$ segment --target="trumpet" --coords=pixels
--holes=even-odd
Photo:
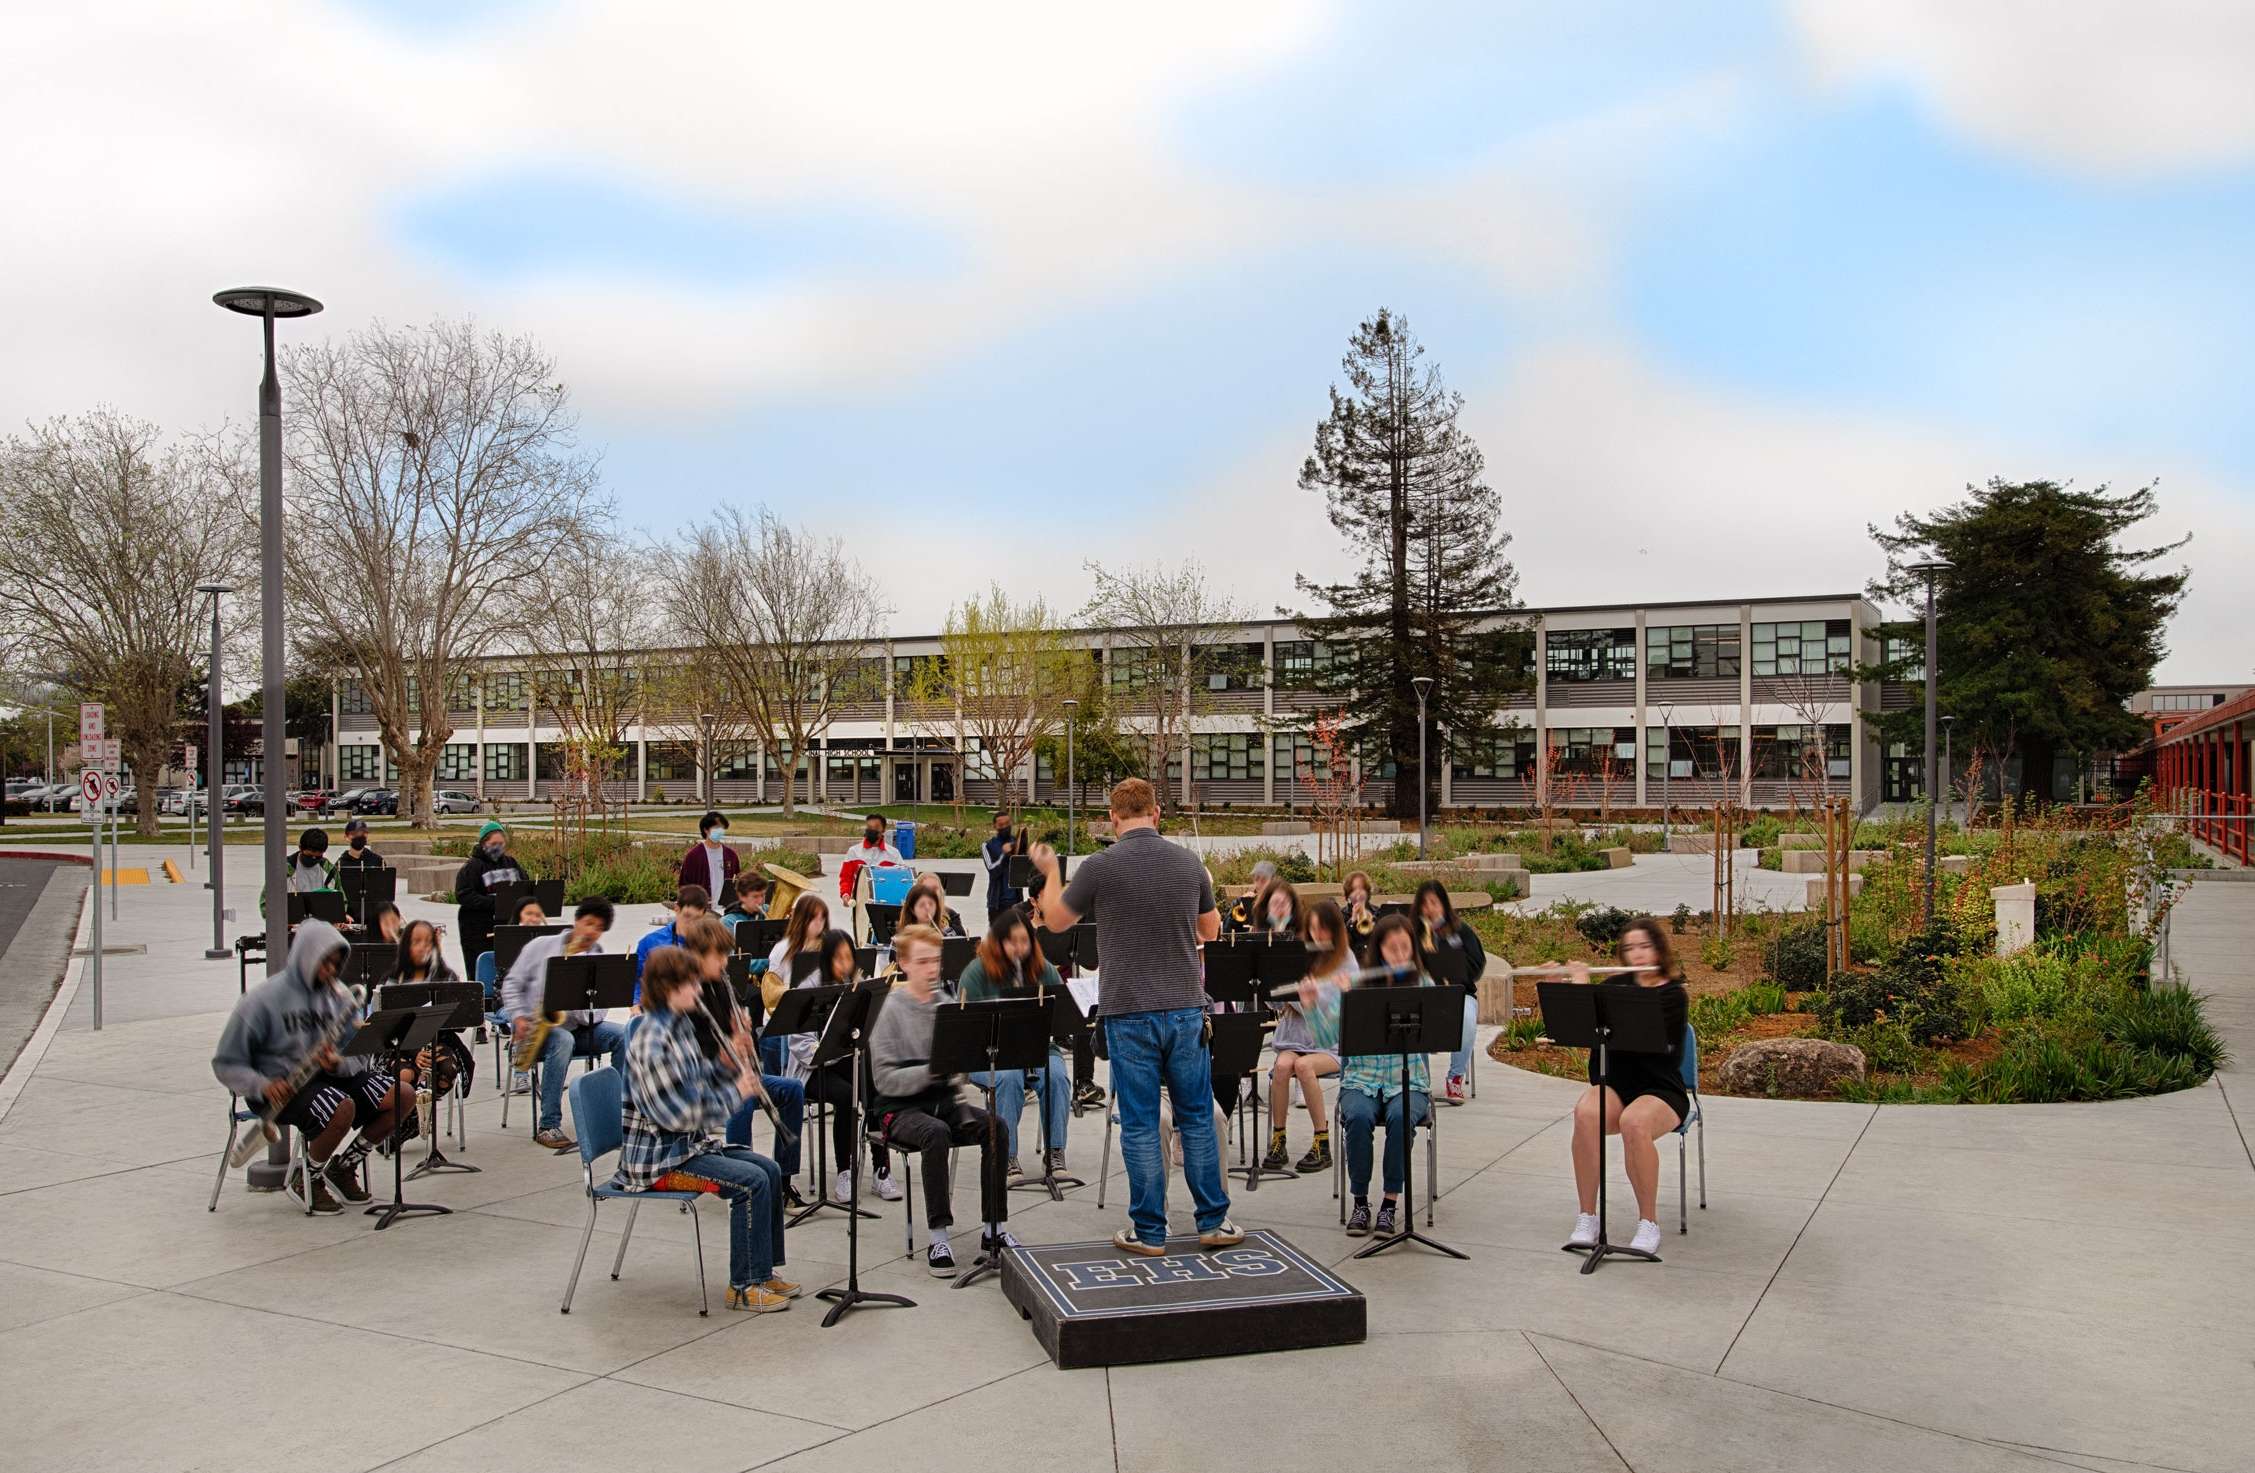
[[[748,1074],[754,1079],[753,1096],[775,1130],[779,1141],[794,1142],[798,1137],[784,1126],[763,1088],[757,1083],[761,1073],[739,1055],[730,1041],[734,1034],[734,1026],[741,1022],[742,1010],[731,995],[731,1010],[730,1027],[725,1027],[705,1003],[701,984],[697,994],[697,1008],[711,1028],[720,1051],[740,1074]]]

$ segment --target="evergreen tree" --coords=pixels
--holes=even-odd
[[[1392,812],[1406,818],[1417,813],[1418,709],[1413,680],[1433,677],[1426,715],[1434,730],[1426,782],[1445,759],[1448,741],[1463,747],[1493,739],[1498,711],[1507,695],[1527,687],[1526,638],[1515,622],[1489,617],[1513,606],[1517,574],[1505,557],[1499,495],[1484,480],[1484,457],[1458,424],[1463,397],[1449,390],[1405,321],[1384,308],[1357,328],[1342,364],[1346,388],[1335,387],[1299,479],[1302,489],[1323,493],[1332,525],[1362,553],[1362,568],[1345,583],[1319,583],[1301,576],[1297,586],[1329,612],[1295,615],[1309,635],[1332,646],[1333,660],[1318,685],[1337,698],[1341,729],[1371,765],[1389,757],[1397,771]]]
[[[2152,487],[2115,495],[2103,485],[2087,493],[2049,480],[2010,484],[1998,478],[1929,516],[1900,514],[1894,531],[1870,528],[1888,559],[1888,574],[1869,585],[1870,597],[1913,609],[1920,616],[1904,624],[1905,655],[1856,672],[1860,679],[1901,679],[1923,661],[1923,578],[1907,568],[1937,552],[1953,566],[1937,578],[1938,710],[1954,717],[1953,746],[1959,754],[1979,749],[2020,759],[2020,792],[2042,799],[2052,798],[2055,755],[2083,757],[2135,745],[2143,730],[2124,702],[2147,685],[2165,651],[2164,626],[2179,604],[2189,573],[2152,569],[2189,539],[2150,548],[2124,548],[2116,541],[2155,513]],[[1922,746],[1923,698],[1910,709],[1885,718],[1883,736]]]

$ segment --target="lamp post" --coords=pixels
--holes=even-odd
[[[1664,738],[1663,763],[1663,853],[1669,852],[1670,830],[1670,781],[1672,774],[1672,705],[1661,707]]]
[[[1417,676],[1411,680],[1418,703],[1419,747],[1418,783],[1419,837],[1419,859],[1424,861],[1428,856],[1427,814],[1427,755],[1426,704],[1428,694],[1435,682],[1431,676]]]
[[[1066,840],[1066,855],[1069,861],[1074,851],[1074,831],[1077,807],[1075,801],[1074,778],[1074,727],[1077,715],[1078,699],[1066,698],[1062,703],[1066,716],[1067,754],[1067,772],[1066,777],[1068,820]]]
[[[1941,779],[1942,790],[1946,799],[1951,784],[1954,780],[1954,766],[1951,755],[1951,725],[1955,718],[1950,715],[1943,715],[1938,718],[1942,730],[1943,752]],[[1951,802],[1952,819],[1954,822],[1954,802]]]
[[[716,790],[712,768],[712,730],[717,718],[710,713],[701,713],[698,718],[702,750],[700,758],[700,778],[708,808],[715,807],[714,794]]]
[[[222,769],[222,653],[219,597],[235,592],[232,586],[213,581],[198,584],[196,592],[211,596],[211,645],[207,695],[208,727],[204,789],[208,839],[209,880],[213,897],[213,942],[205,954],[207,959],[222,960],[229,956],[224,934],[223,846],[221,841],[219,792]]]
[[[1909,565],[1906,571],[1923,577],[1925,588],[1925,630],[1924,789],[1927,802],[1923,922],[1930,925],[1934,909],[1938,811],[1937,772],[1938,719],[1937,714],[1938,656],[1936,614],[1936,581],[1953,566],[1945,559],[1937,557]]]

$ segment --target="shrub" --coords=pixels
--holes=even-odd
[[[1727,992],[1702,994],[1691,998],[1687,1019],[1703,1040],[1718,1040],[1744,1026],[1754,1013],[1742,989]]]
[[[1775,983],[1749,983],[1735,994],[1743,999],[1750,1013],[1757,1015],[1767,1015],[1786,1012],[1788,1004],[1786,989]]]
[[[1634,917],[1626,910],[1613,906],[1605,906],[1578,916],[1575,921],[1576,929],[1593,948],[1609,948],[1617,943]]]
[[[1757,854],[1757,867],[1765,870],[1782,871],[1783,865],[1782,861],[1783,849],[1778,846],[1772,845],[1759,847]]]
[[[1266,844],[1232,849],[1215,854],[1209,862],[1217,882],[1227,886],[1242,886],[1250,883],[1254,866],[1264,860],[1274,863],[1279,876],[1295,884],[1312,882],[1318,878],[1313,860],[1299,849],[1284,850]]]
[[[1700,953],[1702,962],[1712,970],[1727,970],[1734,956],[1728,941],[1719,936],[1708,936],[1702,941]]]
[[[2107,1039],[2128,1048],[2182,1061],[2195,1074],[2194,1083],[2230,1062],[2229,1050],[2204,1017],[2204,997],[2183,989],[2166,989],[2158,991],[2130,991],[2120,996],[2101,1018],[2099,1028]]]
[[[1671,931],[1678,935],[1684,934],[1692,913],[1689,904],[1680,902],[1670,914]]]
[[[1762,813],[1749,821],[1741,828],[1739,841],[1741,846],[1764,849],[1776,846],[1783,831],[1782,821],[1773,814]]]
[[[1874,970],[1835,974],[1827,982],[1816,1009],[1828,1032],[1854,1043],[1846,1034],[1883,1020],[1901,1024],[1918,1044],[1965,1036],[1966,1016],[1963,997],[1948,974],[1947,962],[1957,951],[1955,937],[1944,927],[1938,926],[1910,939],[1893,958]]]
[[[1857,1047],[1865,1054],[1867,1069],[1895,1073],[1915,1072],[1925,1063],[1927,1055],[1914,1028],[1904,1019],[1876,1017],[1841,1031],[1837,1040]]]
[[[1812,991],[1822,986],[1828,974],[1826,955],[1826,932],[1823,924],[1802,922],[1782,928],[1771,942],[1770,972],[1773,979],[1784,988],[1796,991]]]

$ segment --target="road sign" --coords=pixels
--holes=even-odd
[[[105,732],[105,707],[99,702],[83,702],[80,706],[80,742],[82,746],[103,739]]]
[[[81,771],[80,782],[82,805],[90,816],[104,798],[104,787],[102,774],[96,769],[90,767]]]
[[[199,750],[195,743],[185,744],[183,768],[192,775],[197,771]]]
[[[96,739],[91,745],[92,749],[87,758],[103,769],[114,772],[119,768],[121,761],[121,742],[119,738]]]
[[[101,774],[104,801],[113,804],[118,801],[122,788],[120,779],[115,771],[107,771]]]

